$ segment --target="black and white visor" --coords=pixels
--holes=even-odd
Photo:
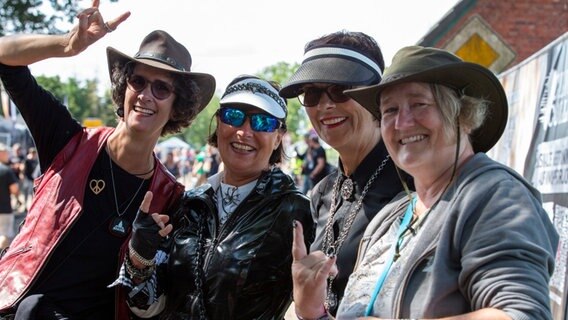
[[[306,52],[302,63],[298,69],[290,78],[280,91],[279,94],[285,98],[291,98],[296,97],[302,93],[301,89],[304,84],[313,83],[323,83],[338,84],[356,86],[370,85],[380,82],[382,75],[381,69],[377,63],[363,54],[352,49],[348,49],[343,47],[327,45],[313,48]]]

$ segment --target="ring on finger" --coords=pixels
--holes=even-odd
[[[108,32],[106,33],[110,33],[114,31],[114,29],[112,29],[108,23],[109,22],[105,22],[104,24],[105,30]]]

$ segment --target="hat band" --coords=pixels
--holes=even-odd
[[[331,55],[348,57],[359,61],[366,65],[375,71],[380,77],[382,77],[382,73],[379,65],[367,57],[360,53],[355,51],[343,48],[335,47],[320,47],[307,51],[304,55],[304,63],[307,60],[312,59],[319,56],[329,56]]]
[[[148,59],[157,61],[169,65],[174,68],[180,71],[185,72],[189,72],[189,70],[186,70],[182,65],[178,63],[172,58],[162,54],[158,54],[150,52],[138,52],[134,57],[138,59]]]
[[[254,94],[259,93],[265,94],[271,98],[283,109],[286,114],[287,112],[286,105],[282,98],[275,93],[263,86],[259,84],[255,83],[245,83],[243,84],[236,84],[231,86],[227,88],[222,98],[232,93],[239,91],[250,91]]]

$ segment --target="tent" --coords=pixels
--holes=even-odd
[[[157,145],[160,149],[164,150],[165,149],[174,149],[178,148],[182,149],[186,148],[190,148],[190,145],[181,139],[177,137],[172,137],[170,138],[165,140],[161,142]]]

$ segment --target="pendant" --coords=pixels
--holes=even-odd
[[[97,195],[104,190],[105,186],[105,181],[103,180],[99,180],[93,179],[89,182],[89,186],[92,192],[96,195]]]
[[[335,246],[331,245],[330,247],[325,250],[325,254],[326,256],[331,258],[335,256],[336,254]]]
[[[127,220],[120,217],[115,217],[110,221],[109,226],[109,232],[113,235],[121,238],[125,237],[129,234],[130,230],[130,222]]]
[[[346,200],[350,199],[354,188],[353,181],[349,178],[347,178],[343,183],[341,187],[341,195],[344,200]]]
[[[328,281],[326,298],[324,304],[326,310],[334,310],[337,306],[338,303],[337,294],[334,293],[332,289],[333,280],[335,280],[332,278],[328,278],[327,283]]]

